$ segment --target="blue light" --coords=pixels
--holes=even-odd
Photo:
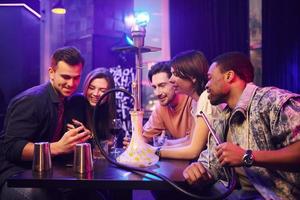
[[[133,40],[127,35],[125,37],[127,44],[129,44],[133,46],[134,44]]]
[[[150,20],[150,16],[148,12],[144,12],[145,11],[141,12],[135,12],[134,14],[130,14],[126,16],[125,15],[124,21],[126,25],[126,26],[131,27],[136,26],[134,25],[143,26],[147,26],[147,24],[148,24]]]
[[[135,15],[135,21],[137,25],[141,26],[145,26],[149,23],[150,19],[150,16],[148,12],[136,12]]]

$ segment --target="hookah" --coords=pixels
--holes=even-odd
[[[142,49],[144,46],[144,40],[146,32],[145,26],[137,25],[137,24],[132,27],[131,31],[134,45],[136,48],[136,78],[134,82],[133,80],[132,86],[132,90],[134,98],[134,109],[130,112],[132,125],[132,134],[130,142],[126,149],[117,159],[118,162],[132,166],[143,167],[147,167],[156,164],[160,158],[155,154],[155,148],[148,144],[144,142],[142,137],[143,123],[142,125],[143,119],[143,115],[144,113],[141,106],[141,80],[143,63],[142,54]]]
[[[134,109],[130,112],[132,125],[132,134],[130,143],[125,151],[121,154],[115,160],[108,156],[107,154],[101,146],[96,133],[94,138],[96,144],[99,148],[103,156],[111,163],[116,166],[129,171],[140,172],[158,177],[167,182],[177,190],[187,195],[196,199],[222,199],[227,197],[233,190],[236,184],[236,179],[233,167],[232,168],[223,167],[228,181],[227,191],[222,194],[210,197],[206,196],[202,196],[190,192],[180,187],[168,178],[160,173],[148,169],[146,168],[159,162],[159,157],[155,153],[156,148],[146,143],[142,138],[143,118],[143,111],[141,105],[141,85],[142,63],[142,52],[149,52],[151,49],[144,47],[144,40],[146,32],[145,25],[134,25],[131,30],[134,44],[133,48],[136,53],[136,77],[132,84],[132,94],[128,91],[122,88],[116,88],[106,91],[100,98],[96,106],[94,113],[94,125],[99,121],[96,113],[99,112],[99,106],[104,98],[109,94],[115,92],[122,92],[134,99]],[[221,142],[214,130],[209,123],[204,113],[201,112],[200,115],[204,120],[217,144],[220,144]],[[99,133],[98,127],[95,125],[95,132]],[[157,47],[154,51],[158,49]]]

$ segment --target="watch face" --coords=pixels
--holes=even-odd
[[[250,156],[246,156],[244,161],[246,161],[244,162],[248,165],[251,165],[253,161]]]
[[[246,167],[251,167],[253,163],[253,155],[251,150],[247,150],[244,156],[243,157],[243,161]]]

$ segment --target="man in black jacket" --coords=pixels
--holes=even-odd
[[[79,51],[73,47],[63,47],[55,51],[52,57],[49,69],[49,82],[29,89],[21,93],[11,100],[8,107],[4,123],[3,134],[0,139],[0,182],[1,188],[0,199],[20,199],[51,198],[51,194],[47,190],[28,188],[9,188],[6,183],[6,179],[20,171],[30,168],[33,157],[34,147],[34,142],[50,142],[51,157],[54,157],[71,152],[76,144],[90,139],[90,132],[80,123],[78,128],[72,129],[62,134],[62,126],[65,98],[73,94],[79,85],[84,61]]]

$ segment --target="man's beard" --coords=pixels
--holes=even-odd
[[[225,95],[223,94],[219,95],[211,95],[209,101],[210,99],[210,103],[213,105],[218,105],[222,103],[225,103]]]

